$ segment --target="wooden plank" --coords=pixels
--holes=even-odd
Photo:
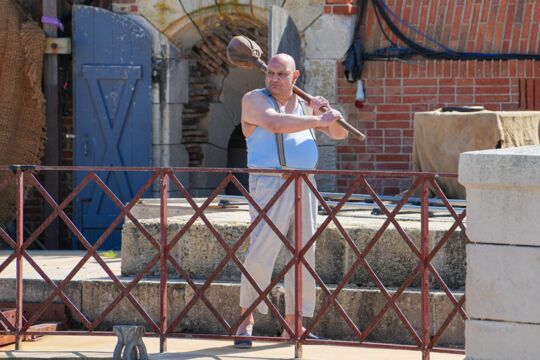
[[[58,63],[58,55],[54,54],[47,54],[44,60],[44,89],[46,116],[46,133],[47,139],[44,151],[44,165],[56,166],[61,165],[61,151],[60,134],[61,130],[60,121],[60,107]],[[59,249],[60,231],[59,221],[58,219],[51,223],[44,233],[44,246],[48,249]],[[46,171],[44,174],[44,181],[45,187],[51,196],[57,201],[59,201],[60,191],[60,180],[59,173],[55,171]],[[58,4],[57,0],[43,0],[43,16],[58,17]],[[47,37],[53,38],[57,37],[57,28],[52,25],[44,24],[43,28]],[[51,210],[47,211],[50,215]]]

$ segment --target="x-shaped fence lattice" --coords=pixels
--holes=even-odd
[[[32,171],[19,171],[6,175],[0,184],[0,192],[16,180],[18,209],[22,209],[24,186],[32,186],[54,210],[25,241],[20,230],[15,241],[4,229],[0,228],[0,236],[14,251],[0,266],[0,273],[16,259],[18,263],[24,258],[43,279],[52,290],[40,308],[23,324],[19,321],[13,326],[0,311],[0,321],[8,325],[9,331],[20,334],[29,333],[28,329],[39,319],[56,297],[60,298],[85,327],[88,332],[93,332],[122,299],[127,298],[156,334],[164,338],[174,335],[174,330],[200,300],[223,327],[228,336],[234,336],[238,327],[260,303],[264,302],[275,317],[291,338],[306,343],[319,342],[319,340],[308,340],[307,335],[314,329],[333,306],[357,338],[359,343],[363,344],[389,310],[393,310],[417,346],[424,350],[433,349],[458,312],[464,320],[467,316],[463,308],[465,295],[458,301],[431,261],[445,245],[458,227],[464,232],[465,211],[458,215],[437,183],[435,175],[422,173],[371,173],[345,172],[355,180],[337,205],[331,208],[318,191],[306,172],[292,171],[268,203],[261,207],[233,174],[247,170],[228,169],[226,175],[202,205],[198,206],[176,175],[177,171],[195,171],[189,169],[108,168],[85,168],[88,174],[60,204],[51,197]],[[304,247],[300,249],[289,241],[272,222],[267,213],[289,186],[296,186],[297,195],[299,182],[304,182],[314,194],[328,215]],[[328,299],[316,313],[303,335],[291,328],[267,295],[293,267],[303,266],[309,272]],[[57,217],[61,219],[87,252],[63,280],[56,284],[31,257],[27,249]],[[157,252],[131,281],[124,283],[116,276],[97,251],[124,218],[129,218]],[[255,228],[262,220],[273,230],[292,257],[266,288],[261,289],[236,254]],[[189,274],[169,252],[187,232],[197,219],[201,219],[226,253],[202,285],[197,285]],[[90,258],[94,258],[120,291],[118,295],[94,321],[89,320],[64,292],[68,284]],[[366,258],[391,223],[419,261],[417,265],[393,294],[381,281]],[[332,221],[347,244],[357,257],[334,290],[330,290],[304,257],[306,253]],[[259,295],[250,307],[232,326],[209,300],[205,293],[229,261],[233,262]],[[66,207],[92,182],[119,208],[120,212],[92,246],[65,212]],[[257,212],[257,216],[233,245],[229,245],[204,212],[228,184],[233,184]],[[357,190],[363,190],[382,211],[387,218],[363,249],[359,249],[336,215]],[[337,299],[359,267],[364,269],[387,302],[361,331]],[[151,171],[150,177],[127,204],[122,203],[97,174],[98,171]],[[158,179],[160,183],[161,215],[159,240],[155,239],[148,231],[131,213],[131,209]],[[159,325],[155,322],[138,300],[130,292],[158,262],[160,262],[161,282],[161,308]],[[415,176],[414,183],[391,212],[366,179],[370,176]],[[167,272],[167,262],[173,267],[194,292],[194,296],[172,320],[168,321],[166,300]],[[428,228],[428,193],[430,189],[438,196],[455,221],[438,243],[430,251]],[[186,200],[195,212],[191,217],[171,239],[167,239],[167,228],[166,212],[169,181]],[[395,218],[418,187],[422,189],[421,232],[420,250]],[[396,302],[419,274],[422,278],[422,335],[417,332]],[[434,335],[430,337],[429,320],[429,276],[433,277],[451,302],[453,308]],[[44,168],[45,171],[78,170],[82,168]],[[224,172],[224,169],[201,169],[198,171]],[[296,211],[302,211],[297,203]]]

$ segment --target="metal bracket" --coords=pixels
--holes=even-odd
[[[71,45],[71,38],[68,37],[64,38],[53,38],[47,37],[45,45],[45,54],[52,54],[56,55],[61,54],[72,54]]]

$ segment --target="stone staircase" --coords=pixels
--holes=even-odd
[[[391,223],[365,258],[377,276],[389,290],[393,294],[418,264],[418,258],[403,239],[396,228]],[[217,264],[226,256],[226,252],[203,222],[199,218],[172,249],[171,254],[199,285],[204,283]],[[366,270],[359,267],[338,297],[338,301],[359,329],[363,330],[386,304],[386,298],[376,286]],[[335,224],[331,223],[317,240],[316,271],[329,289],[334,289],[351,267],[356,257],[351,247],[344,239]],[[457,229],[435,258],[432,263],[458,300],[463,296],[465,280],[465,237]],[[205,294],[218,311],[232,325],[238,317],[239,309],[238,304],[240,271],[233,262],[229,261]],[[122,233],[122,276],[135,276],[157,252],[132,222],[125,222]],[[223,210],[212,207],[204,213],[229,245],[234,244],[249,226],[248,213],[243,208]],[[385,220],[385,216],[370,216],[368,212],[339,215],[340,222],[361,252],[377,232]],[[367,338],[368,341],[412,344],[413,340],[397,316],[394,310],[390,309]],[[204,304],[197,304],[176,330],[200,333],[224,333],[223,328]],[[354,340],[354,333],[332,305],[316,328],[316,332],[331,339]],[[420,278],[418,274],[410,286],[396,302],[418,334],[420,334]],[[433,336],[454,307],[435,279],[430,277],[432,291],[430,295],[431,329]],[[154,238],[159,241],[159,219],[155,217],[157,208],[147,205],[136,205],[133,211],[135,215]],[[172,204],[169,210],[168,227],[168,240],[172,239],[193,214],[186,206]],[[458,313],[441,339],[438,345],[462,347],[464,343],[464,322]],[[398,220],[404,231],[416,246],[420,248],[420,225],[417,214],[403,214]],[[430,248],[440,241],[453,223],[450,216],[438,216],[430,221]],[[281,327],[273,317],[256,314],[256,330],[258,334],[274,336],[280,333]],[[174,299],[185,305],[194,295],[194,290],[182,280],[169,263],[169,277],[178,288],[180,299]],[[270,298],[283,313],[284,305],[283,287],[281,283],[270,293]],[[285,265],[285,249],[282,249],[274,270],[275,276]],[[317,310],[329,300],[319,287]],[[241,261],[247,248],[247,240],[237,254]],[[159,276],[159,266],[152,269],[148,277]],[[184,305],[178,304],[176,314],[182,309]],[[322,223],[326,217],[320,216],[317,222]]]

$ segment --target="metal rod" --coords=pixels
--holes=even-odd
[[[160,186],[160,198],[161,202],[160,209],[160,284],[160,353],[167,352],[167,326],[168,318],[167,314],[168,310],[167,295],[167,280],[168,276],[167,265],[167,209],[169,174],[166,172],[161,173]]]
[[[23,240],[24,232],[24,173],[18,168],[16,175],[16,201],[17,213],[16,236],[16,246],[15,250],[16,256],[16,322],[15,349],[18,350],[22,350],[22,344],[21,346],[22,336],[21,332],[23,325],[23,272],[22,251],[24,239]]]
[[[421,203],[421,253],[422,269],[421,292],[421,307],[422,311],[421,315],[422,329],[422,360],[430,360],[430,355],[429,347],[430,341],[430,317],[429,278],[429,262],[428,258],[429,254],[429,208],[428,204],[429,188],[430,186],[428,177],[424,177],[423,180]]]
[[[294,183],[295,187],[294,198],[295,221],[294,223],[295,229],[294,233],[295,237],[295,287],[296,291],[295,298],[295,358],[297,359],[302,358],[302,344],[299,339],[302,335],[302,320],[303,316],[302,309],[302,288],[303,284],[302,273],[302,263],[300,259],[300,253],[302,249],[302,189],[302,181],[301,177],[296,177]]]

